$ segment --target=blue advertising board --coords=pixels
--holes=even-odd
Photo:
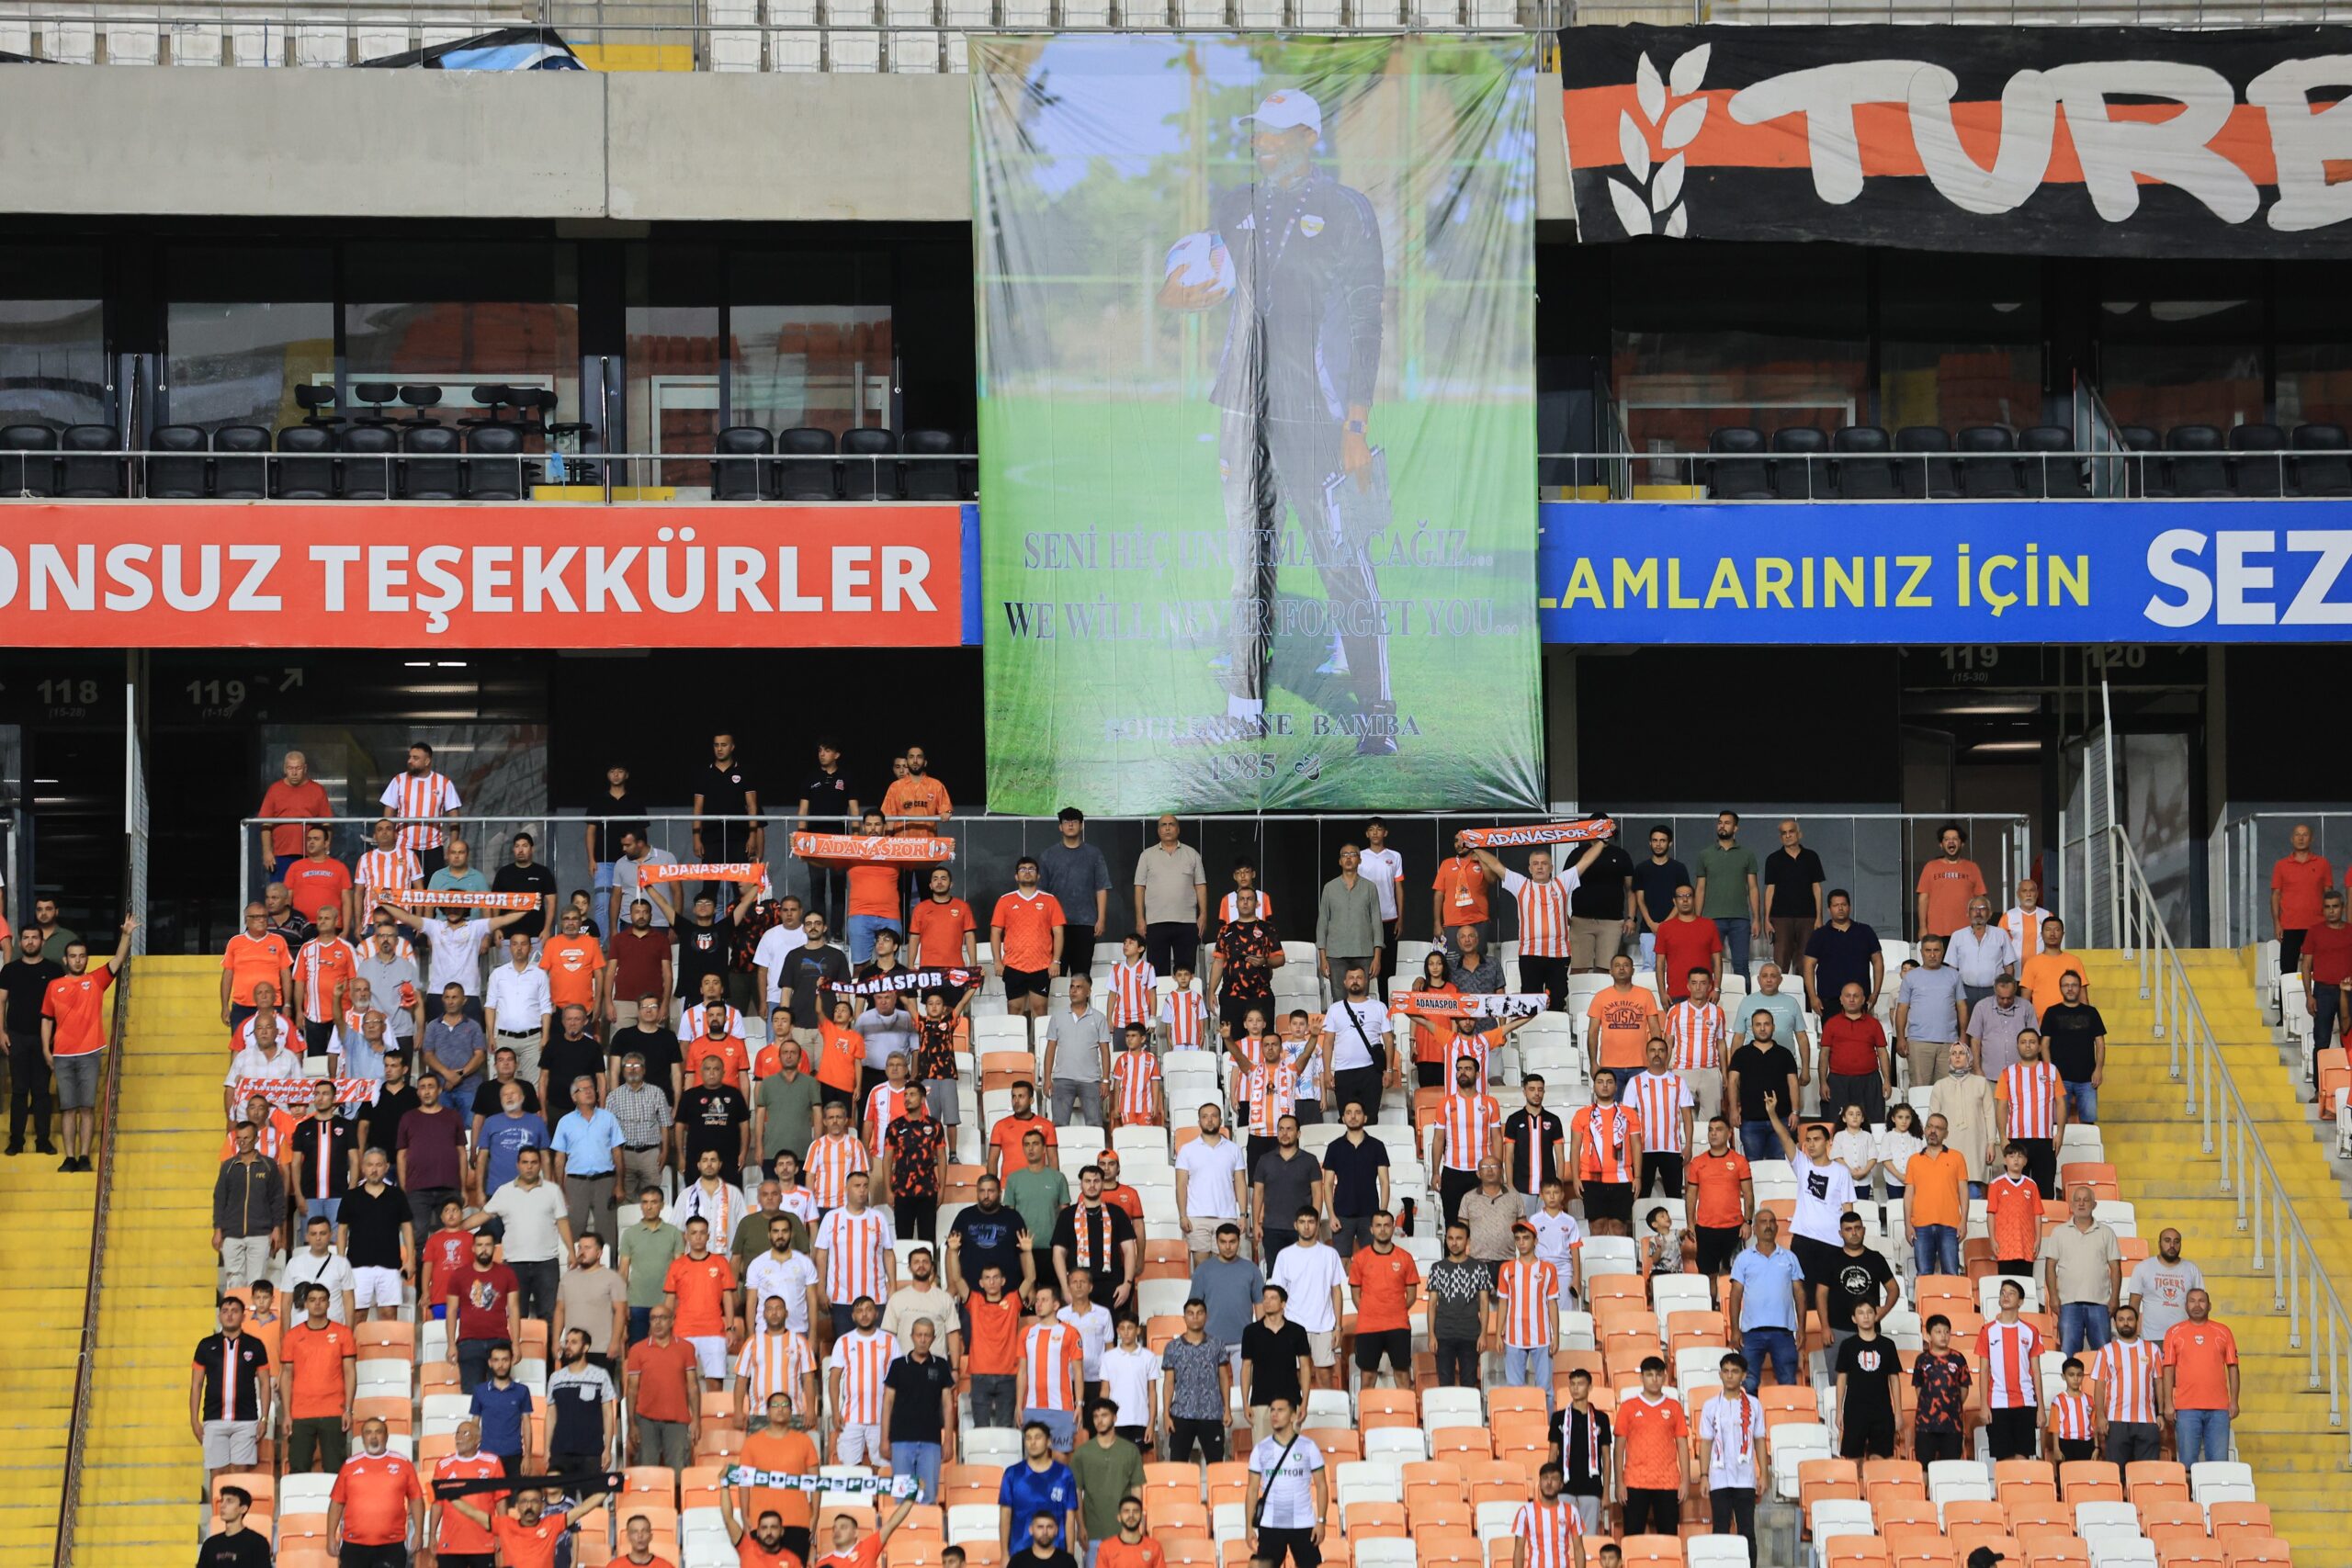
[[[2334,500],[1736,504],[1626,502],[1548,502],[1542,508],[1537,592],[1544,642],[1589,644],[1832,644],[2352,641],[2352,503]]]

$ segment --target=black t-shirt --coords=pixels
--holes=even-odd
[[[1676,887],[1693,883],[1690,872],[1679,860],[1670,858],[1661,865],[1645,856],[1632,865],[1634,891],[1651,922],[1661,921],[1673,913],[1673,897]]]
[[[1242,1359],[1251,1366],[1250,1405],[1268,1405],[1278,1395],[1297,1403],[1302,1397],[1297,1368],[1298,1359],[1309,1356],[1311,1348],[1306,1331],[1295,1322],[1286,1320],[1279,1331],[1269,1330],[1262,1322],[1253,1322],[1243,1330],[1240,1346]]]
[[[1833,1004],[1847,982],[1860,984],[1867,997],[1871,991],[1871,959],[1880,953],[1880,942],[1871,927],[1853,920],[1843,932],[1828,923],[1817,927],[1808,938],[1804,954],[1816,964],[1816,994]]]
[[[5,1026],[7,1032],[39,1036],[42,1003],[50,983],[66,974],[61,963],[42,958],[28,962],[17,958],[0,966],[0,990],[6,993]]]
[[[672,927],[676,944],[674,969],[676,996],[682,998],[700,997],[700,978],[706,974],[727,975],[734,939],[734,923],[729,914],[721,911],[708,925],[697,925],[687,919]]]
[[[735,1130],[749,1120],[749,1109],[742,1094],[723,1083],[714,1088],[697,1085],[682,1095],[675,1118],[677,1124],[686,1128],[685,1170],[695,1172],[700,1154],[706,1149],[714,1149],[721,1155],[722,1171],[737,1168],[741,1140]]]
[[[268,1536],[264,1532],[246,1527],[232,1534],[214,1535],[201,1544],[196,1568],[270,1568],[273,1561]]]
[[[958,1267],[964,1280],[976,1291],[981,1269],[992,1263],[1003,1269],[1008,1291],[1019,1285],[1021,1250],[1017,1239],[1023,1224],[1018,1212],[1001,1202],[993,1213],[986,1213],[976,1203],[959,1211],[950,1224],[950,1234],[963,1236]]]
[[[1821,1265],[1826,1271],[1828,1326],[1836,1330],[1852,1330],[1855,1326],[1853,1315],[1855,1303],[1866,1300],[1879,1305],[1884,1302],[1883,1287],[1893,1277],[1893,1270],[1883,1255],[1866,1246],[1859,1257],[1840,1250]]]
[[[779,986],[790,991],[794,1020],[812,1027],[820,1015],[815,995],[820,982],[837,983],[850,978],[849,964],[844,952],[828,943],[822,946],[803,945],[786,955],[778,970]]]
[[[898,1393],[887,1438],[888,1441],[940,1444],[943,1436],[942,1394],[953,1393],[955,1379],[944,1357],[934,1352],[919,1364],[910,1355],[901,1355],[888,1368],[885,1387]]]
[[[542,1051],[541,1066],[550,1087],[550,1096],[558,1104],[571,1104],[571,1083],[582,1076],[593,1079],[606,1067],[604,1049],[591,1034],[574,1039],[560,1034]]]
[[[1891,1425],[1894,1419],[1894,1380],[1900,1373],[1898,1348],[1889,1337],[1882,1334],[1866,1340],[1857,1335],[1838,1348],[1833,1371],[1846,1377],[1844,1416],[1849,1425],[1860,1419],[1877,1425]]]
[[[531,893],[551,899],[557,896],[558,885],[552,871],[544,863],[536,862],[526,867],[510,862],[493,874],[491,885],[493,891]],[[545,906],[524,914],[508,931],[537,939],[545,930]]]
[[[2096,1007],[2088,1003],[2066,1004],[2062,1002],[2041,1010],[2040,1026],[2048,1057],[2066,1083],[2088,1083],[2097,1066],[2094,1041],[2106,1032],[2103,1018]]]
[[[401,1267],[401,1229],[413,1221],[406,1196],[397,1185],[388,1181],[380,1194],[370,1194],[364,1183],[350,1190],[344,1197],[338,1212],[339,1223],[349,1229],[346,1259],[353,1268],[381,1268],[396,1269]]]
[[[1041,1555],[1035,1552],[1033,1546],[1025,1548],[1011,1559],[1011,1568],[1078,1568],[1077,1561],[1069,1551],[1057,1548]]]
[[[1634,873],[1634,861],[1619,844],[1608,843],[1583,874],[1570,899],[1571,915],[1587,919],[1623,919],[1626,912],[1625,879]]]
[[[738,761],[722,766],[714,761],[700,771],[693,790],[699,798],[701,813],[707,817],[749,817],[749,797],[759,787]],[[710,842],[714,829],[718,837],[733,836],[738,839],[747,831],[750,824],[737,823],[705,823],[706,845]]]
[[[304,1118],[295,1128],[292,1145],[304,1162],[300,1179],[304,1198],[342,1198],[349,1186],[350,1155],[356,1145],[356,1124],[337,1114],[322,1121],[314,1116]],[[324,1191],[321,1186],[321,1175],[325,1177]]]
[[[1087,1215],[1083,1203],[1075,1203],[1065,1209],[1056,1223],[1051,1246],[1068,1250],[1072,1268],[1081,1266],[1077,1228],[1082,1221],[1089,1226],[1091,1261],[1083,1265],[1091,1269],[1096,1293],[1106,1298],[1110,1291],[1125,1279],[1123,1246],[1136,1239],[1132,1219],[1119,1206],[1104,1201],[1094,1215]]]
[[[377,1100],[361,1109],[362,1147],[374,1146],[391,1151],[401,1117],[419,1107],[420,1100],[412,1081],[396,1090],[379,1089]]]
[[[590,825],[597,834],[595,854],[599,861],[616,861],[621,855],[619,835],[625,829],[643,824],[645,814],[644,806],[632,792],[626,791],[616,798],[606,792],[599,793],[593,797],[587,808],[591,816]]]
[[[1816,914],[1815,886],[1826,881],[1825,870],[1819,857],[1810,847],[1801,847],[1794,858],[1782,852],[1775,852],[1764,857],[1763,883],[1770,894],[1770,911],[1772,919],[1812,918]]]
[[[1322,1167],[1334,1179],[1331,1198],[1332,1213],[1340,1217],[1369,1217],[1380,1204],[1379,1172],[1391,1165],[1385,1143],[1367,1133],[1360,1147],[1343,1134],[1329,1145],[1322,1157]]]
[[[1504,1137],[1513,1143],[1514,1156],[1506,1176],[1514,1190],[1525,1195],[1540,1195],[1544,1179],[1560,1176],[1560,1147],[1565,1130],[1559,1118],[1547,1110],[1532,1113],[1523,1107],[1504,1120],[1501,1130]]]
[[[1776,1043],[1765,1049],[1750,1042],[1735,1050],[1727,1065],[1728,1071],[1738,1076],[1740,1091],[1739,1115],[1743,1121],[1761,1122],[1768,1119],[1763,1096],[1769,1090],[1786,1099],[1789,1089],[1788,1080],[1799,1070],[1795,1056],[1785,1045]],[[1785,1102],[1779,1107],[1785,1123],[1793,1109]]]
[[[812,818],[846,818],[858,793],[845,770],[837,766],[831,773],[817,768],[807,775],[800,787],[800,798],[807,802],[807,812]],[[838,824],[811,823],[819,830],[843,830]]]
[[[256,1392],[259,1382],[269,1374],[270,1359],[266,1349],[255,1336],[242,1332],[237,1337],[232,1354],[228,1336],[217,1332],[198,1341],[193,1362],[202,1374],[200,1416],[204,1420],[257,1421]]]
[[[684,1066],[676,1032],[664,1025],[647,1032],[632,1024],[613,1033],[607,1054],[616,1059],[635,1051],[645,1059],[645,1082],[668,1093],[672,1091],[671,1068]]]

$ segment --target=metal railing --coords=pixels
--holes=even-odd
[[[2219,863],[2215,869],[2219,896],[2212,900],[2218,941],[2224,946],[2237,947],[2273,940],[2268,900],[2270,870],[2278,861],[2291,853],[2290,835],[2297,825],[2309,825],[2312,831],[2312,852],[2343,872],[2352,862],[2352,810],[2304,812],[2253,811],[2226,820],[2217,831]]]
[[[2329,1427],[2346,1436],[2345,1463],[2352,1466],[2352,1431],[2346,1424],[2347,1368],[2352,1365],[2352,1321],[2328,1273],[2325,1260],[2296,1213],[2296,1199],[2278,1172],[2264,1144],[2264,1123],[2256,1121],[2238,1089],[2128,837],[2120,827],[2112,827],[2110,853],[2119,874],[2121,949],[2136,964],[2140,998],[2153,1005],[2154,1036],[2168,1046],[2170,1078],[2184,1089],[2183,1118],[2195,1120],[2201,1152],[2219,1158],[2221,1192],[2234,1204],[2236,1230],[2251,1242],[2253,1268],[2271,1278],[2273,1312],[2287,1317],[2290,1348],[2302,1353],[2307,1391],[2327,1394]]]
[[[104,1069],[105,1088],[96,1122],[96,1181],[88,1263],[76,1349],[74,1390],[71,1403],[55,1541],[55,1563],[73,1563],[81,1475],[88,1429],[88,1408],[97,1341],[99,1298],[109,1222],[125,1044],[130,1004],[133,964],[126,964],[112,988],[112,1012]]]
[[[1636,451],[1539,453],[1541,473],[1572,475],[1565,499],[1690,499],[1770,503],[1871,501],[2305,498],[2352,496],[2352,453],[2324,450],[2182,452],[2123,450],[2104,446],[2075,451],[1823,453]]]

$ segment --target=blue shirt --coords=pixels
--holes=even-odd
[[[486,1451],[503,1456],[519,1455],[524,1448],[524,1427],[532,1409],[532,1392],[522,1383],[511,1382],[505,1390],[500,1390],[487,1378],[472,1391],[470,1411],[481,1423],[481,1447]]]
[[[1731,1269],[1731,1279],[1741,1286],[1742,1297],[1739,1326],[1743,1333],[1754,1328],[1777,1328],[1793,1333],[1795,1329],[1793,1289],[1802,1285],[1804,1277],[1793,1250],[1782,1242],[1769,1256],[1750,1247],[1740,1251]]]
[[[607,1110],[598,1106],[584,1116],[577,1109],[564,1115],[555,1128],[549,1147],[566,1157],[566,1174],[584,1177],[611,1174],[614,1169],[613,1150],[623,1145],[625,1139],[616,1118]]]
[[[1015,1540],[1025,1540],[1029,1522],[1040,1512],[1051,1515],[1057,1528],[1056,1545],[1060,1548],[1069,1544],[1064,1539],[1069,1515],[1076,1509],[1078,1494],[1075,1475],[1068,1465],[1056,1460],[1042,1471],[1033,1470],[1025,1456],[1006,1470],[1000,1489],[999,1506],[1012,1510]]]
[[[479,1146],[488,1154],[484,1190],[492,1193],[515,1177],[518,1152],[525,1147],[547,1148],[548,1141],[546,1125],[538,1116],[527,1113],[513,1116],[501,1111],[484,1118]]]

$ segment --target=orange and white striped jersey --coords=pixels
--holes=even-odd
[[[1724,1066],[1728,1036],[1727,1020],[1718,1003],[1695,1003],[1686,998],[1668,1010],[1664,1021],[1670,1046],[1669,1066],[1679,1072],[1720,1068]]]
[[[2110,1423],[2154,1424],[2157,1421],[2155,1390],[2163,1360],[2162,1347],[2141,1338],[2128,1342],[2114,1338],[2098,1353],[2089,1370],[2089,1378],[2098,1388],[2104,1404],[2106,1419]]]
[[[1152,1024],[1156,971],[1148,959],[1138,959],[1131,963],[1123,959],[1113,964],[1109,982],[1108,1021],[1115,1031],[1131,1022]]]
[[[1269,1137],[1274,1136],[1280,1118],[1294,1111],[1297,1096],[1297,1071],[1286,1063],[1271,1068],[1261,1063],[1249,1068],[1242,1091],[1246,1110],[1245,1127],[1250,1134]]]
[[[354,977],[359,955],[349,942],[339,937],[318,937],[304,944],[295,957],[295,981],[301,990],[304,1018],[316,1021],[327,1021],[336,1017],[336,991]]]
[[[421,776],[403,771],[390,781],[380,799],[386,814],[401,822],[397,847],[409,851],[439,848],[443,841],[440,829],[425,821],[407,821],[413,818],[435,818],[459,810],[461,802],[451,780],[435,770]]]
[[[2050,1404],[2051,1425],[2054,1436],[2062,1440],[2092,1441],[2095,1436],[2092,1404],[2087,1394],[2061,1393],[2052,1397]]]
[[[1065,1411],[1073,1409],[1069,1369],[1083,1362],[1083,1335],[1075,1325],[1058,1321],[1037,1323],[1027,1330],[1023,1348],[1029,1381],[1027,1402],[1032,1408]]]
[[[2029,1322],[2006,1323],[1996,1318],[1986,1322],[1980,1330],[1976,1349],[1977,1359],[1986,1376],[1988,1409],[2031,1407],[2039,1404],[2038,1359],[2044,1346],[2038,1330]]]
[[[362,919],[366,918],[378,899],[403,900],[406,893],[424,881],[421,864],[413,852],[403,846],[390,850],[368,850],[358,858],[356,879],[362,890]]]
[[[1170,1049],[1196,1049],[1204,1046],[1206,1032],[1204,999],[1196,990],[1172,990],[1160,1003],[1159,1021],[1168,1027]]]
[[[696,999],[680,1002],[674,1031],[681,1041],[689,1043],[707,1036],[707,1004]],[[725,1033],[739,1042],[747,1040],[742,1014],[730,1004],[726,1010]]]
[[[1218,906],[1217,918],[1220,923],[1231,922],[1238,918],[1238,893],[1228,891],[1221,899]],[[1270,895],[1262,889],[1251,889],[1256,894],[1257,905],[1255,919],[1261,920],[1272,919],[1273,913],[1273,907]]]
[[[1161,1082],[1161,1069],[1157,1056],[1148,1049],[1120,1051],[1114,1058],[1112,1070],[1116,1112],[1124,1122],[1150,1122],[1158,1115],[1153,1094]]]
[[[1581,879],[1573,870],[1558,871],[1547,881],[1538,883],[1508,869],[1503,877],[1503,888],[1516,899],[1519,914],[1519,951],[1521,957],[1564,958],[1570,955],[1570,897]]]
[[[2007,1132],[2010,1139],[2049,1139],[2055,1136],[2052,1102],[2061,1084],[2060,1074],[2046,1059],[2015,1062],[2002,1073],[1996,1096],[2007,1101]]]
[[[818,1412],[804,1410],[804,1378],[815,1370],[814,1357],[808,1335],[788,1329],[772,1333],[763,1325],[745,1341],[735,1366],[736,1376],[748,1382],[749,1408],[764,1411],[770,1398],[780,1392],[788,1397],[795,1411],[813,1419]]]
[[[1442,1161],[1445,1168],[1475,1172],[1482,1160],[1491,1154],[1499,1156],[1501,1113],[1498,1101],[1490,1095],[1448,1092],[1440,1104],[1440,1118],[1444,1135]]]
[[[899,1351],[894,1335],[878,1330],[868,1332],[854,1331],[837,1339],[827,1360],[828,1370],[842,1373],[836,1418],[840,1424],[873,1426],[881,1424],[888,1369]]]
[[[824,1256],[823,1287],[828,1301],[845,1305],[864,1295],[882,1303],[890,1293],[883,1262],[895,1245],[895,1227],[890,1212],[871,1206],[860,1213],[843,1208],[828,1213],[820,1224],[812,1247]]]
[[[1489,1082],[1489,1065],[1494,1037],[1492,1032],[1475,1032],[1465,1034],[1457,1029],[1444,1036],[1443,1052],[1442,1082],[1451,1088],[1456,1081],[1454,1063],[1466,1057],[1476,1065],[1476,1081],[1481,1084]]]
[[[1527,1568],[1573,1568],[1571,1538],[1583,1534],[1580,1517],[1570,1500],[1564,1495],[1548,1505],[1533,1500],[1521,1506],[1512,1526],[1512,1537],[1527,1541]]]
[[[2022,964],[2022,960],[2042,953],[2042,925],[2052,912],[2046,908],[2038,906],[2030,912],[2021,908],[2012,908],[2002,916],[1997,924],[2009,936]]]
[[[887,1081],[875,1087],[869,1098],[864,1130],[868,1151],[878,1153],[891,1124],[908,1113],[905,1088],[893,1086]]]
[[[1693,1092],[1679,1073],[1644,1071],[1631,1077],[1623,1098],[1633,1105],[1639,1118],[1643,1152],[1679,1155],[1686,1153],[1682,1111],[1696,1105]]]
[[[1515,1258],[1497,1267],[1495,1291],[1503,1309],[1504,1343],[1507,1348],[1548,1348],[1554,1343],[1561,1291],[1555,1266],[1541,1259]]]
[[[1632,1111],[1622,1102],[1589,1104],[1575,1113],[1570,1123],[1570,1142],[1577,1152],[1579,1178],[1605,1183],[1630,1182],[1634,1178],[1633,1144],[1639,1132]]]
[[[846,1180],[851,1173],[871,1169],[871,1156],[865,1144],[853,1134],[845,1133],[838,1136],[820,1135],[810,1141],[804,1164],[803,1182],[820,1210],[838,1209],[845,1201]]]

